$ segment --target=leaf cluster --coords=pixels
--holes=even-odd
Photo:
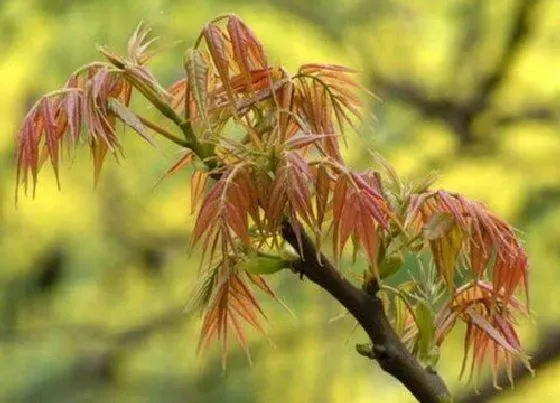
[[[231,331],[243,346],[247,346],[244,323],[263,333],[262,320],[266,318],[253,289],[280,301],[262,276],[290,267],[299,257],[288,254],[281,236],[282,222],[290,222],[301,245],[302,230],[313,233],[318,256],[329,251],[325,240],[330,238],[335,261],[340,263],[349,240],[353,244],[353,259],[363,256],[368,268],[362,280],[380,283],[386,310],[403,340],[419,358],[434,365],[440,344],[458,319],[466,323],[465,357],[472,356],[472,368],[479,369],[485,357],[490,357],[494,375],[501,364],[510,369],[513,357],[527,362],[514,327],[517,314],[527,314],[529,308],[515,297],[516,290],[528,287],[528,258],[514,229],[479,202],[441,190],[432,190],[433,176],[414,182],[403,181],[389,164],[377,155],[368,171],[355,172],[343,160],[340,149],[348,129],[358,130],[362,121],[362,97],[371,95],[356,82],[354,69],[332,64],[305,64],[292,74],[281,66],[269,64],[263,47],[252,30],[235,15],[224,15],[205,24],[193,46],[184,54],[183,77],[164,88],[146,65],[155,54],[149,30],[140,25],[129,40],[127,57],[100,48],[107,61],[88,64],[72,74],[63,89],[43,96],[29,111],[18,134],[17,183],[27,186],[29,175],[35,188],[39,167],[48,158],[58,179],[62,145],[65,141],[72,146],[83,140],[90,147],[96,179],[107,154],[119,155],[121,148],[115,125],[120,121],[151,143],[149,131],[167,138],[186,150],[163,177],[193,166],[191,204],[196,216],[191,242],[203,250],[202,265],[191,299],[191,307],[204,310],[200,348],[215,340],[221,340],[225,359]],[[394,287],[384,287],[387,278],[401,270],[405,253],[419,259],[429,253],[434,270]],[[133,93],[145,99],[168,120],[164,127],[129,109]]]

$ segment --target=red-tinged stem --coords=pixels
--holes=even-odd
[[[40,97],[33,105],[29,110],[26,115],[24,119],[24,121],[28,119],[35,111],[44,99],[48,98],[52,98],[56,97],[60,95],[66,94],[70,92],[77,92],[75,91],[81,92],[82,90],[78,88],[62,88],[64,89],[60,89],[49,92]]]
[[[72,73],[71,76],[77,76],[93,67],[106,67],[110,66],[110,64],[103,62],[95,61],[97,62],[93,62],[83,65]]]

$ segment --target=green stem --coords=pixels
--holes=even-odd
[[[202,161],[212,156],[213,152],[213,147],[204,146],[196,137],[190,123],[176,113],[172,107],[158,94],[151,89],[132,75],[128,74],[128,78],[131,83],[138,91],[142,93],[147,100],[165,117],[172,121],[182,132],[185,139],[184,146],[191,149]]]
[[[137,114],[138,119],[147,127],[178,145],[185,148],[190,148],[190,145],[184,140],[175,136],[164,128]]]

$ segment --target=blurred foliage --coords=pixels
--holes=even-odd
[[[39,94],[60,86],[75,67],[98,58],[96,43],[124,47],[127,36],[141,19],[153,27],[165,45],[180,41],[155,61],[154,70],[162,82],[170,83],[182,73],[181,58],[203,23],[219,13],[236,12],[253,28],[266,44],[271,60],[293,68],[303,62],[340,62],[362,68],[364,81],[376,94],[380,76],[403,84],[416,83],[430,99],[468,100],[477,92],[479,79],[492,70],[505,50],[521,1],[454,1],[356,0],[300,2],[296,0],[131,1],[5,0],[0,4],[0,202],[0,399],[7,401],[161,401],[324,402],[407,401],[412,398],[399,384],[353,353],[352,344],[363,341],[360,332],[351,333],[353,324],[348,317],[329,323],[341,310],[331,298],[296,276],[275,275],[274,286],[298,316],[295,320],[276,305],[265,305],[270,321],[269,340],[255,335],[250,339],[254,365],[250,369],[241,351],[234,349],[227,372],[222,375],[217,350],[199,358],[194,355],[200,319],[179,315],[198,265],[197,256],[186,253],[190,225],[188,175],[177,176],[152,189],[155,182],[175,158],[177,150],[161,142],[152,150],[133,137],[125,139],[126,160],[106,165],[99,186],[94,192],[88,157],[83,150],[64,164],[61,193],[48,169],[41,174],[37,198],[24,200],[14,208],[14,136],[24,114]],[[355,167],[369,164],[368,147],[383,152],[404,176],[416,176],[437,168],[442,174],[439,185],[482,200],[524,231],[532,267],[531,285],[534,322],[524,324],[524,339],[533,347],[541,330],[559,325],[560,305],[556,302],[560,245],[560,138],[558,134],[560,97],[558,1],[542,0],[531,9],[527,34],[504,68],[505,72],[466,137],[435,114],[422,113],[422,104],[393,91],[381,91],[382,101],[370,105],[375,118],[361,137],[350,138],[347,157]],[[560,398],[557,364],[499,400],[526,401],[529,397]],[[461,341],[458,337],[444,348],[439,370],[454,390],[462,388],[457,379]]]

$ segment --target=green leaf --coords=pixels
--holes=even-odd
[[[218,265],[202,272],[200,276],[197,279],[190,293],[185,310],[188,313],[196,313],[201,311],[206,308],[210,300],[216,282],[216,278],[220,265]]]
[[[438,355],[437,348],[434,344],[434,336],[435,330],[434,315],[430,307],[424,301],[419,301],[415,308],[415,319],[418,329],[418,333],[416,345],[416,349],[419,359],[430,364],[435,364],[434,360],[437,361]]]
[[[403,264],[404,258],[403,254],[401,252],[397,252],[397,253],[387,257],[382,261],[379,267],[380,278],[383,279],[391,276],[397,272]]]
[[[403,296],[399,294],[399,296],[395,299],[394,303],[395,311],[394,317],[395,319],[395,323],[394,327],[397,334],[401,337],[404,335],[406,329],[407,311],[407,304],[406,304]]]
[[[276,255],[269,254],[262,252],[258,252],[255,254],[249,255],[245,260],[238,264],[238,267],[252,274],[259,275],[270,275],[284,269],[290,269],[292,265],[292,260]]]
[[[196,155],[195,155],[192,162],[193,167],[195,170],[196,171],[205,172],[209,172],[210,170],[208,166],[201,158]]]

